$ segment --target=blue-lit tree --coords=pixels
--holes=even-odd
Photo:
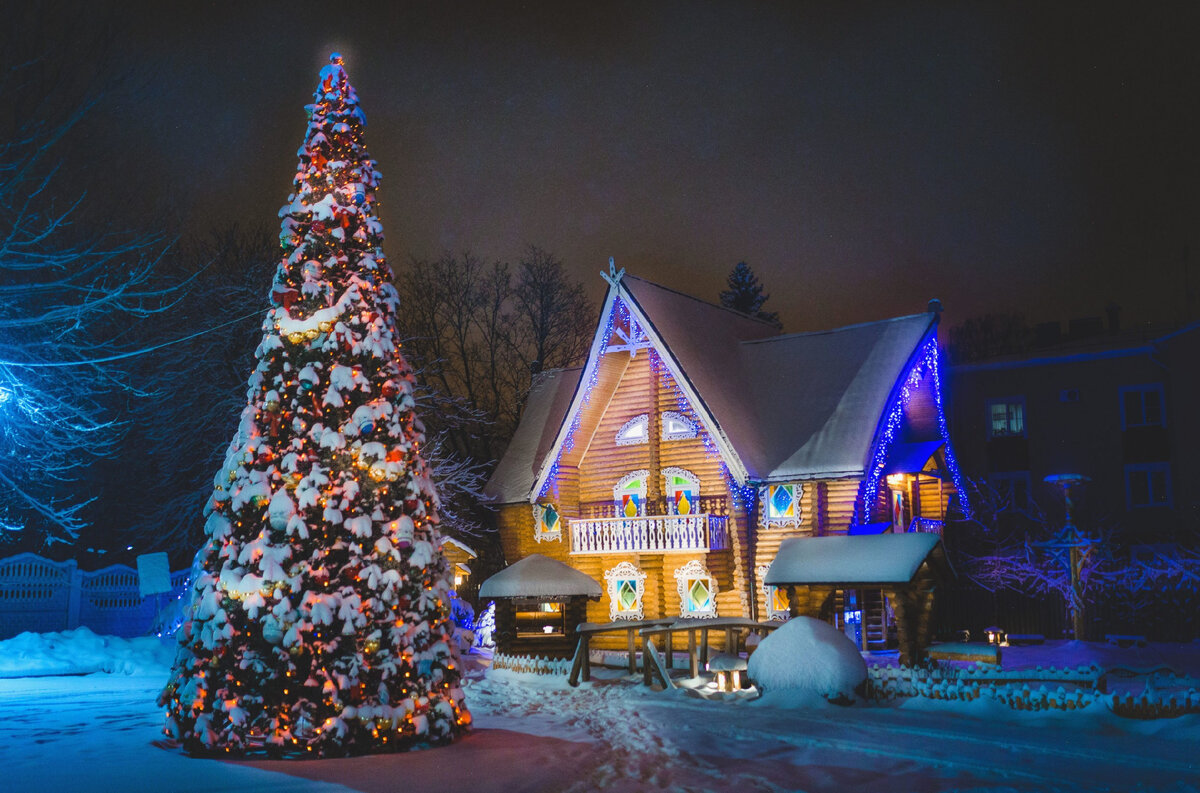
[[[161,309],[171,295],[152,286],[155,264],[163,249],[158,236],[89,231],[79,225],[84,197],[62,198],[67,191],[57,180],[64,148],[99,98],[29,96],[32,87],[46,81],[47,56],[23,58],[10,49],[4,53],[13,66],[0,67],[0,106],[31,110],[12,114],[15,126],[0,129],[0,306],[0,463],[0,542],[20,542],[30,548],[74,540],[86,523],[83,511],[89,498],[79,493],[78,474],[97,458],[112,453],[124,428],[112,410],[113,402],[138,392],[120,365],[130,320]]]

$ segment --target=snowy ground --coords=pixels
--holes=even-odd
[[[686,790],[793,791],[1200,791],[1200,715],[1147,721],[1118,718],[1098,703],[1079,713],[1029,714],[987,701],[969,703],[908,699],[887,705],[841,707],[790,702],[781,695],[710,702],[683,691],[652,693],[610,671],[595,682],[571,690],[560,680],[496,670],[471,682],[467,690],[477,729],[455,746],[414,753],[338,760],[228,762],[192,759],[155,745],[163,717],[153,701],[166,676],[170,652],[151,639],[127,642],[82,633],[21,637],[0,644],[0,789],[19,791],[347,791],[440,790],[499,791]],[[1010,648],[1004,667],[1090,663],[1144,670],[1166,665],[1191,678],[1200,676],[1200,643],[1119,650],[1106,645],[1060,642],[1037,648]]]

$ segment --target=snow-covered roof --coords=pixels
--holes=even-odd
[[[469,546],[459,540],[451,537],[443,537],[443,544],[446,546],[450,546],[458,549],[467,556],[471,558],[476,558],[477,556],[476,552]]]
[[[601,586],[596,580],[564,563],[539,554],[531,554],[484,581],[479,590],[479,598],[534,597],[558,597],[580,595],[598,599],[601,595]]]
[[[485,487],[483,493],[499,503],[511,503],[525,500],[528,496],[541,465],[553,444],[555,436],[563,421],[583,369],[577,368],[546,370],[535,376],[520,422],[509,445]]]
[[[864,476],[874,437],[898,382],[915,361],[927,336],[935,330],[936,315],[927,313],[850,326],[830,331],[782,335],[770,324],[626,274],[611,289],[606,303],[611,307],[614,297],[624,301],[644,326],[712,436],[736,478],[763,482]],[[564,441],[571,407],[584,369],[546,371],[534,384],[518,430],[484,491],[501,504],[526,500]],[[593,346],[593,357],[604,348],[599,342]]]
[[[935,533],[913,533],[852,536],[802,537],[784,539],[764,578],[767,585],[807,584],[875,584],[906,583],[912,580],[918,569],[940,543],[940,539]]]
[[[761,481],[863,475],[877,426],[898,381],[911,363],[935,321],[935,314],[926,313],[819,332],[781,335],[769,325],[626,274],[620,283],[654,328],[736,452],[750,477]]]

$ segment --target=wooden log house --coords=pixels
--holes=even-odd
[[[782,334],[772,325],[611,269],[604,276],[609,285],[589,355],[583,367],[541,372],[535,379],[519,427],[484,491],[498,504],[499,533],[509,565],[536,553],[561,561],[601,584],[602,598],[588,605],[588,622],[709,617],[788,618],[787,590],[765,584],[765,573],[786,538],[920,531],[938,533],[956,498],[958,476],[941,407],[936,334],[940,305],[925,313],[814,333]],[[868,650],[888,644],[886,596],[838,588],[832,620],[838,625],[856,605],[867,628],[858,638]]]

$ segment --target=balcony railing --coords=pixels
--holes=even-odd
[[[571,539],[571,554],[642,553],[723,550],[729,548],[728,517],[706,514],[645,516],[629,518],[590,518],[569,520]]]

